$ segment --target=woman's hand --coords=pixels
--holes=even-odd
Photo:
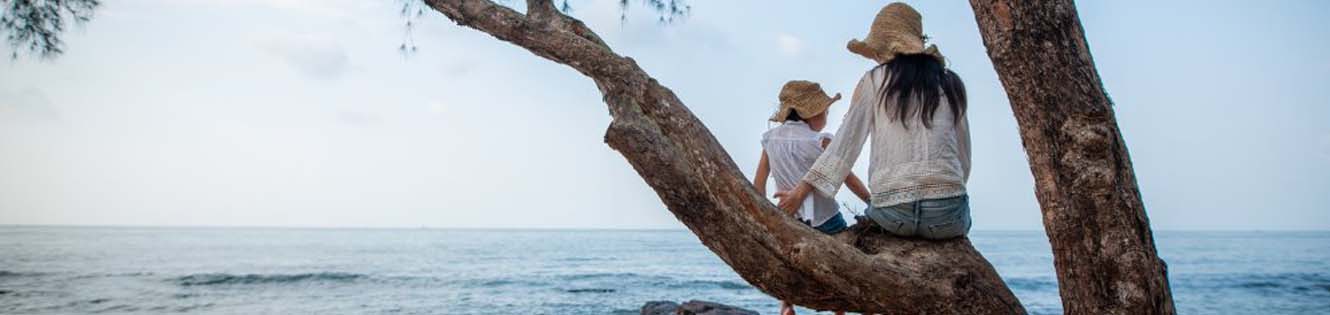
[[[778,192],[773,196],[779,199],[778,207],[788,214],[793,215],[798,211],[807,195],[812,190],[811,186],[806,183],[801,183],[792,190]]]

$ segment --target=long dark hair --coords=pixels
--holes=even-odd
[[[890,114],[894,109],[894,118],[908,128],[906,120],[916,114],[925,128],[932,128],[932,119],[942,96],[946,97],[955,122],[959,122],[966,110],[966,94],[963,82],[956,73],[948,69],[934,56],[926,54],[904,54],[895,56],[891,62],[878,66],[887,68],[889,79],[879,87],[881,101]],[[888,107],[890,98],[895,98],[895,108]]]

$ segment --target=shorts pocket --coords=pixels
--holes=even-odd
[[[926,223],[924,237],[931,239],[944,239],[958,237],[967,234],[972,224],[968,203],[962,198],[959,204],[955,204],[953,209],[940,209],[944,214],[933,217]]]
[[[891,234],[903,236],[910,236],[916,233],[915,227],[907,220],[899,215],[895,209],[889,208],[869,208],[864,213],[879,226]]]
[[[968,224],[962,220],[950,220],[945,222],[927,225],[928,232],[923,234],[922,236],[929,239],[946,239],[960,236],[966,234]]]

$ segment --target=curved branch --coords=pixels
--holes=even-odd
[[[547,1],[532,0],[531,14],[525,15],[487,0],[425,0],[429,6],[458,23],[519,46],[539,56],[569,66],[594,80],[613,117],[604,141],[625,156],[642,178],[652,187],[671,212],[744,279],[768,294],[813,308],[893,314],[1024,314],[1024,309],[991,266],[965,238],[941,242],[896,238],[860,224],[834,238],[822,235],[783,214],[753,188],[713,136],[672,91],[656,82],[630,59],[617,55],[580,22],[546,8]]]

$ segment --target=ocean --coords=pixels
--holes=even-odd
[[[637,314],[642,303],[655,300],[709,300],[756,310],[765,314],[777,314],[778,302],[747,284],[687,231],[370,229],[52,227],[0,226],[0,314],[178,314]],[[1160,254],[1168,262],[1175,303],[1181,314],[1330,314],[1330,232],[1162,232],[1155,232]],[[1059,314],[1060,307],[1050,250],[1043,232],[976,232],[970,237],[993,264],[1032,314]]]

